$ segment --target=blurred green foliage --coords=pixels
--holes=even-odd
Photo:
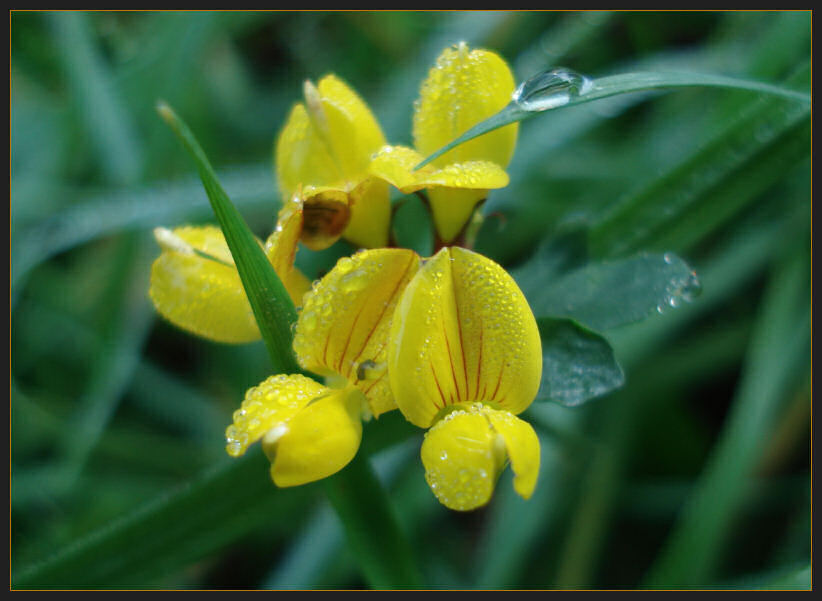
[[[231,197],[258,235],[271,230],[279,201],[271,167],[273,141],[304,80],[335,71],[367,99],[392,143],[409,143],[412,105],[420,82],[443,46],[460,41],[492,48],[508,59],[518,80],[559,64],[596,76],[650,69],[716,73],[809,91],[811,12],[423,13],[12,12],[11,17],[11,586],[51,588],[354,588],[368,585],[369,567],[353,556],[319,485],[277,490],[268,479],[262,452],[231,462],[223,450],[223,431],[246,389],[270,374],[263,343],[234,347],[197,340],[156,317],[147,296],[149,264],[157,254],[151,227],[215,221],[188,157],[153,110],[158,98],[166,99],[194,130]],[[522,124],[509,187],[490,194],[476,248],[516,271],[536,294],[589,257],[628,258],[640,251],[677,253],[699,272],[704,293],[693,302],[638,323],[603,330],[625,372],[626,387],[578,408],[536,403],[527,411],[543,445],[540,482],[530,502],[517,498],[505,473],[488,508],[467,514],[452,513],[437,503],[424,481],[418,455],[421,433],[395,413],[365,427],[362,455],[370,456],[410,542],[427,588],[810,587],[810,107],[742,91],[694,88],[663,94],[627,95],[551,112]],[[426,215],[416,199],[399,199],[396,239],[423,252],[432,244]],[[351,249],[341,243],[321,254],[300,253],[301,268],[314,277]]]

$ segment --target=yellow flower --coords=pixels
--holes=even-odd
[[[528,499],[535,488],[539,465],[539,442],[531,426],[514,416],[528,408],[539,388],[542,365],[541,344],[536,322],[526,300],[512,278],[496,263],[469,250],[446,247],[425,263],[407,286],[393,318],[388,356],[388,372],[396,404],[408,421],[428,430],[420,452],[429,485],[441,503],[454,510],[471,510],[489,501],[497,478],[508,459],[513,469],[515,491]]]
[[[174,324],[190,332],[219,342],[236,343],[251,342],[261,337],[258,327],[228,246],[220,228],[215,226],[183,226],[172,230],[157,228],[154,234],[163,251],[152,265],[149,294],[158,312]],[[265,253],[296,305],[309,287],[309,281],[293,265],[303,219],[302,210],[289,204],[282,211],[275,230],[265,243]]]
[[[278,486],[293,486],[324,478],[343,468],[355,455],[360,443],[363,417],[376,416],[395,408],[385,369],[391,319],[400,295],[419,267],[419,258],[413,251],[401,249],[374,249],[340,259],[334,268],[307,295],[296,325],[293,347],[299,363],[303,368],[325,377],[325,386],[301,375],[275,375],[248,391],[240,409],[235,412],[233,424],[226,431],[228,453],[234,457],[243,454],[249,445],[259,440],[272,463],[271,476]]]
[[[371,158],[385,143],[384,135],[369,108],[358,95],[334,75],[326,75],[316,86],[307,80],[304,86],[304,103],[296,103],[276,143],[275,165],[283,202],[296,197],[304,202],[305,222],[301,240],[313,251],[328,247],[342,235],[356,245],[370,249],[387,245],[390,216],[389,192],[387,183],[371,176],[368,169]]]
[[[459,235],[472,215],[479,201],[485,198],[489,189],[504,187],[509,183],[504,169],[510,162],[516,141],[518,124],[511,124],[458,146],[416,172],[412,169],[427,156],[453,140],[474,125],[496,113],[510,102],[515,83],[509,67],[501,57],[488,50],[469,50],[465,42],[444,50],[422,85],[419,99],[416,103],[413,122],[414,149],[397,146],[383,147],[372,163],[371,173],[388,181],[406,194],[427,187],[435,226],[442,242],[448,243]]]

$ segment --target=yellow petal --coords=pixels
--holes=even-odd
[[[254,341],[261,337],[251,308],[221,230],[215,226],[196,227],[186,226],[170,231],[159,228],[158,239],[165,250],[152,266],[149,294],[159,313],[176,325],[190,332],[219,342],[238,343]]]
[[[385,138],[375,118],[366,104],[357,94],[335,75],[327,75],[319,81],[318,88],[322,102],[322,108],[327,119],[329,138],[332,156],[336,159],[346,180],[352,182],[366,179],[371,156],[385,144]]]
[[[329,389],[309,378],[298,374],[271,376],[260,384],[248,390],[240,408],[233,413],[233,424],[226,429],[226,449],[229,455],[236,457],[245,453],[246,449],[273,429],[287,423],[314,399],[330,393]]]
[[[353,244],[361,248],[374,248],[385,247],[388,242],[391,214],[391,209],[388,185],[384,182],[371,178],[356,189],[350,196],[350,219],[342,235]]]
[[[499,111],[510,102],[515,83],[508,65],[495,53],[485,50],[469,51],[467,45],[463,42],[443,51],[422,86],[413,121],[414,145],[417,151],[427,156],[453,140],[474,125]],[[511,124],[458,146],[434,161],[434,165],[441,167],[449,164],[477,160],[491,161],[504,168],[510,162],[517,136],[517,124]]]
[[[344,176],[330,154],[328,147],[316,131],[309,118],[304,105],[300,103],[294,106],[276,144],[275,159],[277,177],[283,200],[290,199],[305,187],[313,187],[333,185],[344,187]]]
[[[542,366],[541,344],[535,319],[523,295],[511,277],[496,263],[472,251],[454,247],[443,249],[420,269],[406,288],[393,317],[388,356],[388,373],[397,406],[409,421],[421,427],[429,427],[439,412],[454,404],[480,402],[518,414],[533,401],[539,386]]]
[[[438,188],[432,188],[428,193],[433,222],[437,233],[441,241],[446,244],[452,242],[463,230],[470,219],[478,203],[487,196],[487,191],[483,190]]]
[[[306,104],[296,104],[278,138],[275,156],[276,170],[283,198],[291,198],[296,194],[311,188],[333,187],[350,192],[366,178],[371,155],[385,144],[385,139],[373,115],[367,106],[354,91],[333,75],[328,75],[321,80],[316,88],[309,83],[305,84]]]
[[[276,485],[282,487],[296,486],[324,478],[337,472],[353,459],[360,445],[362,430],[360,415],[362,394],[353,388],[330,391],[327,396],[317,399],[300,411],[279,430],[263,439],[264,450],[272,462],[271,475]]]
[[[506,411],[496,411],[487,407],[484,412],[488,418],[493,429],[503,438],[514,475],[513,485],[516,492],[525,499],[529,499],[534,491],[539,473],[540,457],[540,448],[538,438],[531,425]]]
[[[432,491],[441,503],[451,509],[463,511],[471,510],[486,504],[491,498],[498,474],[504,466],[505,448],[497,443],[497,437],[482,411],[472,406],[465,409],[457,409],[435,424],[426,434],[421,450],[421,457],[425,470],[425,477]]]
[[[358,369],[363,362],[386,363],[387,338],[394,309],[404,288],[418,269],[419,257],[412,251],[404,249],[375,249],[360,252],[351,257],[343,257],[306,298],[297,323],[293,346],[299,362],[304,368],[325,376],[340,376],[353,383],[358,381]],[[394,405],[384,374],[379,378],[358,383],[368,398],[373,414],[378,415]]]
[[[485,405],[475,403],[458,407],[435,424],[426,434],[420,454],[426,471],[425,477],[435,495],[447,507],[457,510],[471,510],[486,504],[490,499],[498,477],[508,458],[514,472],[514,489],[527,500],[532,495],[538,476],[540,455],[538,438],[530,425],[508,412],[495,410]]]
[[[373,158],[369,167],[371,175],[386,181],[406,194],[411,193],[426,186],[421,181],[421,177],[429,174],[436,169],[427,165],[415,172],[414,167],[422,161],[425,157],[413,149],[402,146],[384,146]]]
[[[285,205],[281,211],[275,229],[266,241],[265,250],[267,257],[286,288],[295,305],[299,306],[304,295],[310,287],[310,281],[298,270],[294,266],[298,242],[303,228],[303,212],[300,204],[291,202]]]

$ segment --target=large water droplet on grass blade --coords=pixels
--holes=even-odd
[[[570,69],[563,67],[553,69],[542,72],[526,80],[519,85],[512,95],[512,102],[516,103],[520,108],[530,112],[539,112],[565,105],[573,99],[589,91],[593,86],[591,79]]]

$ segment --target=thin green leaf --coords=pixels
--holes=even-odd
[[[98,160],[106,177],[116,183],[131,183],[137,180],[142,168],[143,153],[135,133],[131,117],[118,98],[118,91],[104,59],[94,46],[88,20],[88,14],[83,12],[54,12],[47,15],[53,24],[59,49],[58,56],[62,58],[69,76],[69,80],[88,133],[96,148]]]
[[[644,319],[650,315],[691,300],[700,292],[700,284],[695,272],[681,259],[672,253],[661,255],[641,255],[633,258],[610,262],[592,263],[554,281],[532,275],[519,283],[536,317],[565,317],[573,319],[592,329],[600,331]]]
[[[178,117],[168,105],[159,103],[158,112],[173,130],[194,160],[215,214],[223,231],[273,364],[274,369],[281,373],[296,373],[300,371],[291,348],[292,335],[291,326],[296,320],[296,311],[287,291],[268,260],[259,244],[221,186],[214,171],[201,147],[186,124]]]
[[[623,371],[617,362],[609,344],[603,337],[582,327],[570,320],[543,318],[538,323],[542,342],[543,366],[541,385],[537,397],[537,401],[553,401],[568,406],[575,406],[608,393],[622,386],[625,380]]]
[[[454,140],[427,157],[414,168],[419,169],[455,147],[486,133],[513,123],[521,121],[549,110],[576,105],[622,94],[692,87],[717,87],[736,90],[744,90],[787,98],[810,108],[810,95],[789,89],[762,83],[710,74],[690,73],[666,73],[646,72],[630,73],[598,78],[593,80],[568,69],[558,68],[534,76],[522,83],[514,93],[514,99],[499,112],[471,128]]]

